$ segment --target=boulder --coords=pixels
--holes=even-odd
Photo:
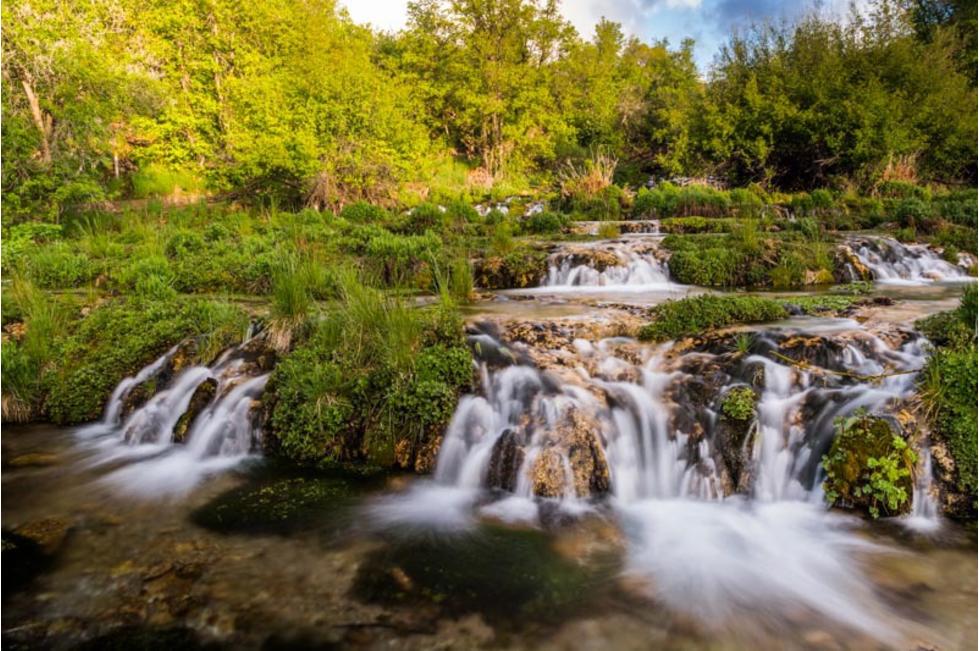
[[[214,378],[208,378],[199,384],[192,395],[187,409],[179,418],[173,429],[173,443],[184,443],[191,425],[196,418],[212,401],[217,391],[218,381]]]

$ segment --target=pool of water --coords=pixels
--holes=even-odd
[[[539,517],[522,517],[520,504],[488,509],[495,496],[478,491],[460,496],[426,494],[430,479],[360,472],[298,473],[261,460],[246,460],[237,470],[211,478],[180,497],[149,499],[103,479],[117,468],[86,463],[91,458],[73,430],[36,426],[4,430],[3,521],[5,533],[43,520],[66,533],[43,558],[4,546],[3,638],[5,648],[197,648],[312,648],[393,649],[470,648],[517,649],[844,649],[913,648],[974,649],[976,645],[976,530],[946,522],[938,532],[922,536],[894,523],[873,524],[802,505],[686,502],[669,500],[586,504],[576,511],[538,504]],[[449,516],[454,503],[458,520],[450,527],[426,517],[426,512]]]

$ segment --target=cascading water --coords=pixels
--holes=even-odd
[[[631,289],[676,287],[669,279],[669,270],[666,262],[656,256],[656,243],[646,238],[635,238],[577,246],[557,251],[550,257],[548,273],[543,285],[549,288],[597,287]]]
[[[191,366],[174,372],[172,367],[177,346],[118,385],[110,399],[101,422],[78,429],[78,435],[96,452],[91,461],[92,465],[117,464],[121,466],[106,477],[106,481],[133,493],[151,496],[184,493],[210,473],[236,465],[255,451],[259,435],[255,408],[269,377],[244,356],[245,345],[225,352],[212,366]],[[140,405],[132,405],[133,391],[149,380],[156,384],[156,391]]]
[[[935,282],[963,282],[971,280],[963,266],[947,262],[925,245],[917,244],[903,244],[891,238],[873,237],[865,237],[851,242],[851,248],[858,259],[873,275],[875,281],[891,284],[925,284]]]
[[[810,359],[804,370],[782,362],[770,354],[797,332],[756,336],[749,355],[695,351],[671,356],[669,348],[647,352],[644,362],[617,356],[614,342],[573,342],[581,363],[573,372],[540,369],[524,362],[502,367],[481,362],[482,395],[464,397],[444,437],[434,482],[417,484],[409,491],[376,504],[372,514],[384,524],[434,526],[455,529],[472,527],[474,513],[506,520],[538,523],[556,509],[576,512],[596,507],[595,497],[607,492],[628,539],[627,566],[632,573],[650,580],[651,595],[675,609],[717,623],[746,610],[765,608],[775,616],[799,607],[887,642],[894,638],[886,611],[862,580],[856,556],[875,547],[850,531],[857,521],[827,511],[822,504],[820,460],[831,444],[835,419],[859,409],[880,410],[911,395],[914,373],[896,374],[874,382],[860,378],[920,368],[925,354],[919,340],[912,337],[895,346],[863,330],[827,339],[825,358]],[[718,396],[731,387],[761,382],[756,419],[741,447],[749,460],[750,489],[737,495],[729,459],[739,451],[724,449],[723,419],[714,401],[686,411],[688,420],[681,419],[678,391],[717,374],[727,368]]]

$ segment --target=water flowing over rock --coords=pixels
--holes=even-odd
[[[259,400],[266,384],[274,355],[265,344],[263,336],[255,336],[240,346],[225,351],[211,366],[195,366],[187,363],[187,341],[175,347],[131,377],[122,381],[113,393],[100,423],[80,429],[79,436],[96,450],[95,463],[129,462],[107,477],[107,481],[118,484],[136,493],[155,495],[187,490],[207,474],[236,464],[258,449],[260,432]],[[156,391],[137,402],[128,397],[134,391],[149,392]]]
[[[877,237],[852,238],[838,250],[838,256],[843,255],[844,280],[862,280],[871,278],[879,282],[894,284],[924,284],[943,281],[951,281],[962,282],[970,280],[965,267],[948,263],[926,245],[918,244],[903,244],[891,238]]]
[[[563,287],[667,287],[671,286],[665,252],[660,250],[656,241],[648,238],[633,238],[561,247],[548,258],[548,273],[543,285],[550,288]]]
[[[609,339],[586,345],[571,330],[552,324],[543,338],[530,323],[502,329],[508,337],[518,333],[519,340],[494,345],[515,350],[511,364],[493,369],[482,362],[483,395],[464,397],[444,439],[435,476],[447,484],[495,488],[520,495],[574,499],[612,493],[620,499],[661,498],[717,499],[740,491],[762,501],[821,500],[821,459],[833,440],[835,418],[862,409],[892,412],[913,393],[914,374],[887,375],[890,370],[913,371],[921,366],[925,354],[920,340],[907,330],[873,333],[858,329],[829,336],[777,330],[756,334],[747,352],[737,352],[732,334],[694,339],[683,348],[652,349],[626,339]],[[721,413],[721,401],[730,387],[755,386],[758,397],[756,418],[736,424]],[[530,353],[520,339],[551,347],[561,354]]]

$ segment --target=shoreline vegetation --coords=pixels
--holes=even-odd
[[[847,246],[847,237],[875,232],[928,247],[954,265],[977,250],[975,33],[975,7],[935,17],[887,0],[840,23],[811,13],[790,27],[759,26],[729,41],[703,79],[692,62],[691,44],[641,43],[607,20],[586,40],[545,2],[413,3],[405,30],[392,35],[356,25],[331,2],[236,4],[219,0],[206,10],[124,1],[111,16],[98,5],[3,3],[3,421],[73,424],[97,420],[115,385],[175,346],[191,341],[180,364],[209,364],[257,323],[274,358],[265,410],[267,451],[310,466],[354,462],[427,472],[458,399],[475,384],[459,308],[485,290],[538,287],[556,243],[617,238],[628,223],[658,220],[673,281],[723,290],[829,290],[821,297],[703,296],[668,302],[649,311],[639,337],[660,342],[733,325],[773,321],[791,314],[836,314],[858,305],[872,275]],[[958,487],[976,495],[975,446],[975,290],[971,284],[956,315],[935,315],[917,327],[937,346],[921,378],[922,414],[956,459]],[[870,512],[902,510],[909,478],[900,473],[901,489],[873,499]],[[575,230],[584,221],[601,222],[594,237]],[[871,431],[869,423],[849,423],[844,431]]]

